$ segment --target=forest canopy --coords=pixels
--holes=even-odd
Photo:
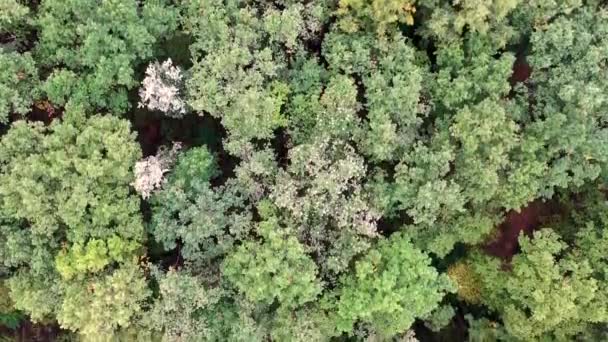
[[[608,341],[608,3],[595,0],[0,0],[0,341],[577,341]]]

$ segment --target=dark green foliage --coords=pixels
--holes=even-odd
[[[8,328],[13,329],[17,328],[25,317],[22,313],[14,309],[12,299],[11,301],[9,290],[3,280],[0,283],[0,325]]]
[[[232,181],[216,189],[212,189],[209,181],[217,172],[214,159],[206,148],[196,148],[186,152],[180,157],[163,190],[156,194],[153,199],[154,206],[151,227],[153,235],[158,242],[162,243],[166,251],[175,248],[177,240],[181,241],[182,246],[180,250],[181,255],[188,260],[199,262],[209,262],[215,258],[223,255],[233,248],[234,243],[249,231],[251,222],[251,213],[247,211],[246,195],[240,188],[238,183]]]
[[[188,192],[194,192],[206,186],[211,179],[219,175],[219,172],[216,161],[206,147],[193,148],[181,154],[178,159],[169,181],[172,186],[179,187]]]
[[[39,90],[39,85],[38,72],[35,63],[30,53],[19,54],[14,52],[5,52],[0,47],[0,87],[0,123],[7,124],[10,112],[22,115],[26,114],[30,111]]]

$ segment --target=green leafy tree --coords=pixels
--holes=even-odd
[[[21,121],[15,122],[1,140],[0,164],[2,169],[0,184],[0,211],[6,219],[1,232],[2,237],[3,263],[17,271],[7,280],[15,307],[29,314],[33,320],[39,321],[46,318],[65,317],[81,305],[70,302],[71,294],[85,300],[87,282],[106,276],[117,266],[130,262],[138,253],[137,247],[143,240],[143,227],[139,210],[139,199],[131,192],[129,184],[133,177],[131,167],[142,155],[127,121],[110,116],[92,116],[88,118],[76,107],[65,112],[63,120],[55,120],[49,126]],[[67,327],[80,330],[95,329],[100,326],[93,321],[99,317],[76,315],[59,321]],[[119,266],[117,276],[123,273],[135,273],[133,267],[122,272]],[[136,300],[135,296],[122,301]],[[114,308],[119,309],[121,304],[117,302]]]
[[[18,24],[16,21],[25,17],[29,12],[28,7],[24,5],[17,0],[2,0],[0,3],[0,7],[2,10],[2,14],[0,17],[0,31],[5,32],[9,31],[12,26]]]
[[[408,330],[415,319],[427,316],[437,307],[445,294],[454,290],[453,286],[447,276],[439,274],[430,264],[430,258],[424,253],[414,247],[408,238],[400,234],[396,234],[387,239],[382,240],[361,259],[355,263],[355,272],[343,277],[340,285],[336,292],[336,323],[339,331],[351,332],[354,324],[358,321],[368,323],[379,333],[385,336],[390,336]]]
[[[34,322],[54,322],[84,341],[328,341],[333,340],[416,341],[414,328],[426,325],[436,339],[452,333],[451,317],[465,315],[471,341],[603,341],[608,333],[608,216],[606,182],[608,178],[608,9],[602,0],[315,0],[104,0],[25,1],[0,0],[0,157],[0,286],[1,323],[13,324],[26,315]],[[490,256],[492,241],[520,249],[502,259]],[[149,152],[170,139],[183,141],[143,159],[138,142]],[[541,201],[557,214],[550,217],[530,217]],[[137,121],[138,143],[129,122],[107,114],[124,114]],[[512,241],[514,230],[536,233]],[[216,139],[212,150],[194,143]],[[536,230],[539,221],[555,228]],[[139,101],[143,111],[127,109]]]
[[[262,41],[268,41],[272,46],[272,39],[277,39],[277,43],[283,42],[294,48],[302,21],[300,13],[290,8],[283,11],[269,10],[267,16],[257,16],[255,8],[244,6],[246,2],[233,0],[228,2],[214,0],[192,1],[188,9],[189,14],[187,23],[196,39],[191,49],[194,58],[193,75],[188,84],[191,99],[190,104],[194,110],[203,111],[220,118],[231,136],[226,146],[231,152],[238,155],[242,146],[252,139],[266,139],[271,138],[275,129],[284,126],[287,122],[280,109],[289,91],[286,83],[280,81],[276,75],[286,69],[285,62],[280,53],[271,47],[262,47]],[[281,36],[279,32],[289,32],[288,36]],[[267,24],[271,30],[272,34],[265,29]],[[285,26],[294,29],[290,32]]]
[[[5,52],[0,47],[0,88],[0,123],[7,124],[10,114],[26,115],[31,110],[34,100],[36,100],[39,92],[39,84],[38,71],[35,63],[30,53],[25,53],[21,54],[14,52]]]
[[[468,31],[482,34],[490,39],[497,47],[504,47],[518,32],[509,24],[509,16],[518,6],[522,5],[522,0],[464,0],[450,1],[432,0],[419,3],[423,14],[423,35],[429,36],[438,41],[447,41],[458,40],[463,33]],[[538,2],[555,2],[542,0]]]
[[[340,0],[337,12],[341,17],[340,26],[347,31],[356,31],[362,26],[370,25],[376,28],[377,32],[381,35],[386,31],[386,27],[392,24],[403,23],[410,25],[414,25],[414,13],[416,12],[415,1],[391,0],[375,0],[371,1],[357,0]]]
[[[0,44],[0,48],[4,48],[12,50],[21,48],[25,40],[27,34],[31,28],[32,21],[30,17],[31,13],[30,9],[23,1],[15,0],[0,0],[0,35],[4,36]]]
[[[332,337],[339,335],[332,323],[327,312],[320,309],[318,305],[314,305],[296,310],[291,309],[279,310],[270,317],[272,323],[269,334],[273,340],[308,341],[331,341]]]
[[[324,278],[334,278],[338,274],[347,269],[352,258],[368,249],[372,240],[377,234],[377,221],[378,215],[367,199],[362,183],[366,168],[363,160],[350,145],[342,142],[326,139],[296,146],[289,151],[290,165],[286,170],[279,170],[268,197],[280,214],[280,219],[289,226],[294,227],[298,240],[303,242],[309,249],[320,266],[320,271]]]
[[[209,151],[206,147],[197,147],[190,149],[179,155],[178,159],[174,167],[170,176],[169,182],[172,186],[176,186],[188,191],[194,191],[207,186],[209,181],[219,175],[219,171],[216,159]]]
[[[217,188],[211,188],[209,180],[218,173],[214,159],[207,149],[203,147],[191,149],[180,155],[165,187],[153,196],[153,211],[151,229],[156,241],[162,244],[165,250],[176,248],[178,239],[183,243],[179,253],[187,260],[200,263],[209,263],[214,259],[222,256],[232,249],[236,241],[240,240],[250,230],[252,215],[249,209],[248,196],[236,180],[232,180]]]
[[[355,103],[349,106],[354,109],[354,117],[365,115],[366,119],[361,123],[362,129],[352,129],[350,135],[342,133],[347,137],[351,137],[362,147],[362,151],[374,161],[381,161],[398,159],[409,150],[419,135],[418,131],[430,109],[425,87],[425,78],[429,78],[426,62],[407,41],[403,39],[401,34],[393,30],[382,40],[378,40],[375,35],[364,32],[347,34],[334,29],[327,36],[324,41],[323,55],[328,62],[331,72],[348,74],[354,79],[360,79],[356,84]],[[335,111],[331,111],[327,115],[336,116]],[[340,96],[346,98],[346,91]]]
[[[434,332],[438,332],[449,324],[455,315],[455,311],[453,307],[449,305],[442,305],[428,315],[425,320],[425,325]]]
[[[67,251],[63,250],[57,255],[56,262],[57,270],[63,278],[69,280],[76,275],[85,275],[88,273],[96,273],[103,270],[107,266],[114,262],[122,263],[127,261],[141,245],[134,241],[126,241],[115,235],[106,240],[96,239],[91,239],[84,246],[77,242]]]
[[[526,125],[525,133],[536,145],[545,147],[536,149],[536,158],[541,160],[545,165],[542,184],[538,185],[540,193],[547,197],[552,196],[558,188],[577,188],[600,177],[607,161],[605,152],[608,146],[605,136],[606,104],[602,95],[608,84],[606,81],[603,54],[608,48],[606,11],[600,8],[593,2],[588,6],[575,11],[569,16],[561,16],[543,27],[535,30],[531,36],[531,50],[530,62],[535,71],[532,75],[531,81],[535,87],[533,95],[536,104],[533,108],[528,120],[533,121]]]
[[[143,324],[155,332],[162,334],[162,341],[189,340],[202,340],[207,338],[211,335],[209,322],[206,322],[206,316],[200,313],[205,310],[213,310],[215,305],[220,301],[221,292],[216,289],[207,289],[197,278],[184,271],[169,270],[165,273],[158,273],[156,278],[159,289],[159,298],[155,300],[150,310],[146,312],[143,318]],[[220,319],[220,316],[215,319]]]
[[[14,309],[14,305],[10,297],[10,293],[8,288],[3,280],[0,280],[0,325],[4,326],[10,329],[14,329],[19,326],[24,317],[20,312]]]
[[[519,240],[522,252],[514,257],[511,263],[512,272],[501,271],[499,261],[486,257],[474,264],[475,271],[482,275],[482,296],[486,304],[500,312],[506,331],[519,340],[530,340],[551,337],[562,340],[573,337],[586,330],[592,324],[608,321],[605,287],[594,276],[594,270],[588,259],[576,257],[567,252],[567,246],[553,230],[544,229],[534,233],[534,238],[529,238],[522,235]]]
[[[177,24],[177,12],[163,1],[147,1],[140,6],[136,0],[123,1],[115,0],[99,2],[92,0],[81,1],[72,0],[60,2],[43,1],[38,11],[37,24],[40,34],[36,50],[37,59],[41,67],[52,71],[44,80],[43,88],[52,103],[63,106],[68,103],[83,106],[90,110],[108,110],[115,113],[122,113],[128,108],[127,91],[137,85],[134,68],[140,63],[152,57],[154,45],[165,35],[171,34]]]
[[[305,248],[291,233],[289,229],[280,227],[276,219],[271,217],[260,223],[257,230],[263,239],[262,243],[247,242],[240,246],[231,254],[226,257],[222,269],[222,274],[242,292],[250,301],[262,303],[269,305],[276,301],[282,306],[295,307],[314,300],[320,293],[323,287],[317,278],[317,268],[313,261],[306,253]]]
[[[132,179],[132,166],[141,154],[127,121],[107,116],[93,116],[86,119],[78,108],[66,114],[63,121],[55,121],[49,126],[44,126],[40,123],[16,122],[1,140],[2,181],[0,187],[2,212],[15,220],[28,220],[32,234],[58,241],[51,237],[65,236],[67,241],[82,242],[90,238],[108,238],[117,233],[121,237],[136,240],[141,239],[143,230],[138,210],[139,200],[130,193],[129,183]]]
[[[307,6],[295,1],[285,1],[280,8],[268,3],[248,5],[246,1],[238,0],[222,1],[216,0],[190,1],[185,25],[196,40],[191,46],[194,65],[191,71],[192,76],[187,83],[190,96],[190,104],[194,110],[207,113],[221,119],[229,134],[225,147],[231,153],[241,157],[250,141],[257,139],[265,140],[272,138],[276,129],[287,126],[288,121],[282,111],[292,90],[286,77],[289,57],[297,52],[304,40],[320,30],[327,16],[325,1],[311,2]]]
[[[122,267],[107,275],[96,278],[89,279],[85,282],[65,283],[65,295],[60,310],[57,314],[57,319],[61,326],[79,332],[83,335],[85,340],[95,340],[112,338],[119,327],[128,327],[138,315],[142,312],[144,303],[151,294],[142,271],[136,263],[125,263]]]

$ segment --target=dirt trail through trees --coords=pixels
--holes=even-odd
[[[519,247],[518,240],[518,236],[522,231],[526,234],[530,234],[535,230],[539,228],[553,216],[559,214],[559,205],[553,201],[549,201],[535,200],[519,211],[512,210],[508,212],[502,224],[498,227],[499,231],[498,237],[493,241],[485,246],[485,250],[488,254],[500,257],[506,260],[510,260],[513,255],[517,253]]]

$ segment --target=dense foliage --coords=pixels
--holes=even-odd
[[[0,323],[2,332],[42,325],[58,331],[51,339],[94,341],[410,341],[423,340],[524,341],[608,340],[608,5],[598,0],[311,0],[39,0],[0,0]]]

